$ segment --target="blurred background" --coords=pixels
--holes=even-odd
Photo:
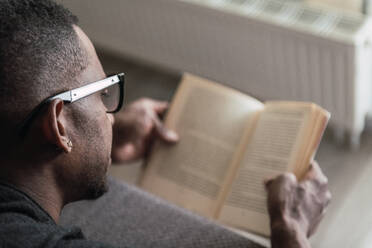
[[[143,96],[170,101],[183,72],[190,72],[220,82],[263,100],[298,100],[315,102],[331,112],[332,118],[317,155],[317,159],[328,178],[333,198],[328,212],[317,233],[311,240],[314,248],[348,247],[359,248],[372,246],[372,151],[372,131],[370,117],[372,110],[372,23],[368,15],[372,12],[372,1],[366,0],[176,0],[59,0],[79,17],[81,26],[95,44],[98,54],[107,73],[126,72],[126,94],[128,103]],[[131,183],[136,183],[141,173],[141,162],[125,166],[113,166],[111,172],[113,176]]]

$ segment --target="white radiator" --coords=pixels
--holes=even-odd
[[[372,58],[371,47],[372,25],[369,19],[357,15],[345,14],[331,10],[324,10],[306,5],[269,0],[114,0],[107,1],[95,0],[61,0],[64,4],[72,9],[80,18],[82,26],[99,46],[172,69],[194,73],[222,82],[264,100],[298,100],[315,102],[332,112],[331,124],[337,130],[340,137],[345,133],[350,133],[354,145],[358,143],[360,133],[364,128],[366,114],[371,111],[372,83]]]

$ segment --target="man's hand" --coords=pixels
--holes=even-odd
[[[271,225],[271,238],[272,248],[280,248],[284,247],[289,248],[296,247],[300,248],[311,247],[307,238],[313,234],[321,220],[330,201],[331,195],[328,189],[328,180],[322,172],[318,164],[314,161],[303,180],[299,182],[293,174],[287,173],[280,176],[275,179],[268,180],[265,184],[268,194],[268,210],[270,215]]]
[[[154,138],[159,138],[164,141],[170,143],[174,143],[178,141],[178,136],[175,132],[170,130],[165,127],[159,118],[159,115],[163,113],[168,107],[168,103],[144,98],[136,101],[126,107],[122,113],[116,117],[113,129],[113,140],[112,157],[114,162],[126,162],[142,158],[147,155],[148,150]]]

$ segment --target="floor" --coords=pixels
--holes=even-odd
[[[329,208],[326,216],[319,228],[318,232],[311,240],[314,248],[336,248],[340,247],[347,248],[357,248],[372,247],[372,128],[369,128],[362,136],[361,146],[359,150],[353,151],[344,146],[338,146],[333,142],[331,132],[327,131],[319,150],[316,158],[329,179],[329,186],[333,196],[332,202]],[[103,65],[107,73],[122,72],[126,72],[126,91],[127,103],[144,96],[166,100],[170,100],[177,86],[180,77],[180,73],[170,72],[163,69],[137,62],[117,58],[111,54],[100,51],[98,51],[100,57]],[[141,162],[136,163],[120,166],[112,166],[110,173],[115,177],[134,184],[140,174]]]

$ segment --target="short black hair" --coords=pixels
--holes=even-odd
[[[77,17],[64,7],[50,0],[0,0],[0,113],[0,129],[8,129],[7,133],[23,120],[31,110],[47,97],[67,89],[76,83],[76,77],[87,67],[87,55],[79,40],[73,26],[78,23]],[[0,138],[2,138],[3,132],[0,132]]]

